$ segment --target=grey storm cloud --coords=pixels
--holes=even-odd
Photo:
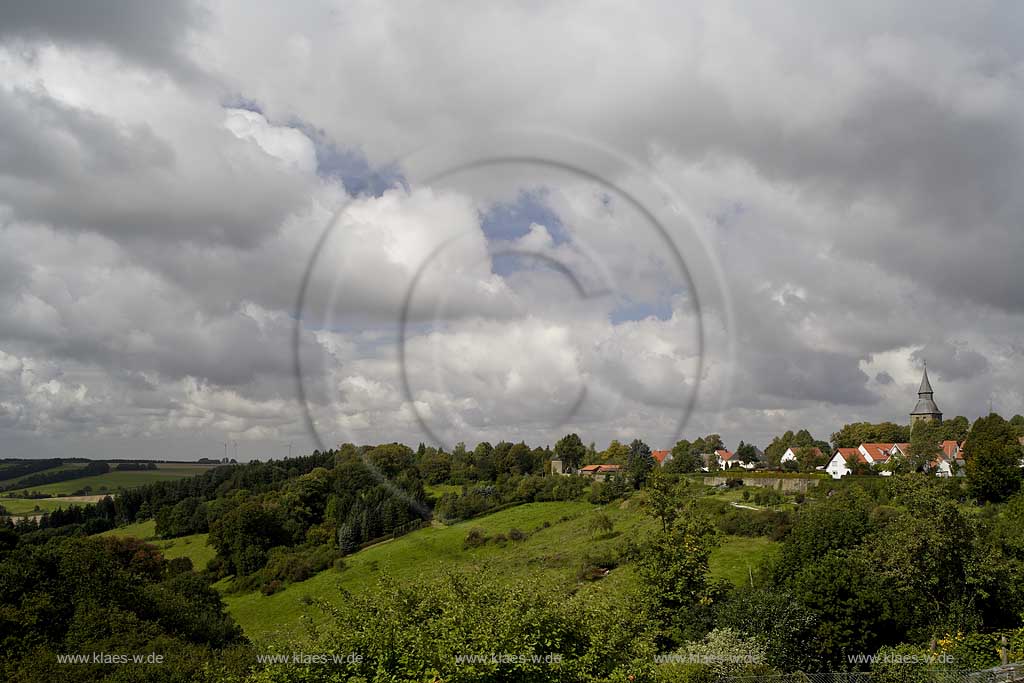
[[[922,348],[913,352],[911,356],[915,362],[928,363],[929,368],[935,376],[948,381],[970,378],[982,375],[988,371],[990,366],[988,359],[980,353],[966,347],[942,342],[933,342],[927,344]]]
[[[0,378],[0,452],[54,454],[61,435],[79,434],[84,452],[135,448],[146,437],[218,449],[227,438],[277,443],[305,438],[304,421],[295,399],[291,346],[298,283],[318,238],[337,210],[355,197],[353,212],[309,295],[314,313],[338,305],[339,320],[302,317],[299,337],[312,418],[331,439],[421,440],[397,379],[396,314],[418,261],[442,238],[468,228],[473,235],[439,261],[423,299],[460,315],[431,328],[432,308],[416,309],[412,367],[417,404],[459,438],[550,440],[547,419],[586,381],[592,397],[574,424],[587,441],[641,435],[663,448],[670,430],[662,409],[690,392],[690,310],[675,301],[645,241],[606,222],[613,210],[559,178],[484,177],[452,187],[416,187],[393,160],[441,139],[518,125],[573,132],[620,150],[653,168],[693,212],[731,291],[733,326],[720,302],[706,306],[708,346],[699,408],[689,428],[761,444],[788,428],[808,427],[819,438],[854,420],[905,420],[924,359],[944,412],[974,416],[991,397],[1008,413],[1021,412],[1024,232],[1024,88],[1024,7],[1012,4],[910,3],[881,7],[851,3],[732,6],[716,2],[613,4],[582,12],[572,3],[428,6],[349,3],[336,7],[235,2],[69,3],[48,1],[0,5]],[[621,278],[636,321],[600,305],[574,308],[536,272],[488,262],[487,247],[498,241],[582,264],[575,240],[592,237],[599,259]],[[709,278],[712,263],[699,262],[693,272]],[[497,322],[496,309],[524,312]]]
[[[210,130],[202,142],[220,146],[220,154],[203,159],[160,137],[149,125],[124,125],[110,118],[57,102],[50,96],[0,89],[0,123],[8,133],[0,145],[0,163],[6,171],[0,178],[0,198],[16,219],[46,223],[75,230],[90,229],[120,240],[192,241],[211,244],[252,245],[268,235],[297,205],[308,186],[295,174],[285,170],[252,143],[237,139],[225,130]],[[238,164],[244,164],[245,174],[238,173]]]
[[[0,5],[0,40],[20,39],[112,49],[128,60],[189,75],[196,74],[196,68],[184,51],[183,41],[188,31],[200,25],[204,17],[200,8],[190,0],[171,0],[150,4],[104,0],[84,3],[55,0],[40,0],[36,2],[6,2]]]

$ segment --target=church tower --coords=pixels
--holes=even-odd
[[[942,422],[942,414],[933,399],[933,391],[929,381],[926,364],[925,364],[923,376],[918,393],[919,398],[915,407],[910,414],[911,424],[911,431],[918,422]]]

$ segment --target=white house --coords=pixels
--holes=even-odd
[[[873,467],[877,467],[887,464],[894,454],[896,443],[862,443],[856,447],[869,466]],[[893,473],[888,470],[883,470],[878,473],[884,476],[889,476]]]
[[[720,469],[728,469],[735,465],[743,465],[735,456],[733,452],[723,449],[718,449],[713,453],[716,456],[718,465]]]
[[[804,447],[797,446],[788,448],[783,454],[780,459],[780,465],[790,461],[794,462],[798,462],[798,451],[802,450]],[[810,449],[814,454],[816,458],[821,458],[823,455],[820,449],[816,447],[806,447]]]
[[[964,461],[962,455],[962,445],[953,440],[945,440],[940,445],[939,451],[934,459],[928,462],[925,466],[925,471],[929,472],[934,471],[936,477],[942,477],[963,476]]]
[[[852,472],[851,463],[856,462],[867,463],[867,460],[858,448],[839,448],[824,468],[827,473],[834,479],[839,479]]]

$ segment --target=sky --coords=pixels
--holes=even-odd
[[[1024,6],[1010,2],[900,2],[869,7],[857,2],[451,2],[246,2],[76,3],[45,0],[0,5],[0,457],[197,458],[266,459],[344,443],[519,441],[542,445],[577,431],[586,443],[641,438],[655,448],[716,431],[733,448],[741,439],[761,446],[788,429],[807,428],[821,440],[853,420],[907,422],[925,360],[939,407],[947,416],[1024,413],[1024,191]]]

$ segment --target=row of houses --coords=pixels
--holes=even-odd
[[[815,469],[828,473],[835,480],[860,470],[887,476],[892,474],[891,468],[885,467],[893,462],[893,458],[910,458],[910,443],[863,443],[854,448],[838,448],[826,464]],[[935,456],[924,465],[924,470],[941,477],[961,476],[963,472],[962,444],[951,439],[942,442]],[[703,463],[700,469],[705,472],[712,471],[712,463],[720,470],[740,469],[750,471],[762,465],[761,459],[744,461],[727,449],[718,449],[713,453],[701,455]],[[578,474],[602,481],[623,471],[623,466],[616,464],[590,464],[579,469]],[[818,447],[790,447],[780,457],[780,465],[790,462],[797,462],[801,455],[819,460],[825,457]],[[674,459],[670,450],[653,450],[652,455],[658,466],[664,466]],[[552,460],[552,473],[561,474],[570,474],[560,461]]]
[[[883,476],[891,476],[891,469],[884,467],[891,463],[893,458],[910,458],[910,443],[864,443],[855,448],[838,448],[823,470],[834,479],[839,479],[865,466],[876,471]],[[964,464],[962,454],[963,444],[953,440],[947,440],[942,442],[935,456],[924,464],[925,471],[941,477],[962,476]]]

